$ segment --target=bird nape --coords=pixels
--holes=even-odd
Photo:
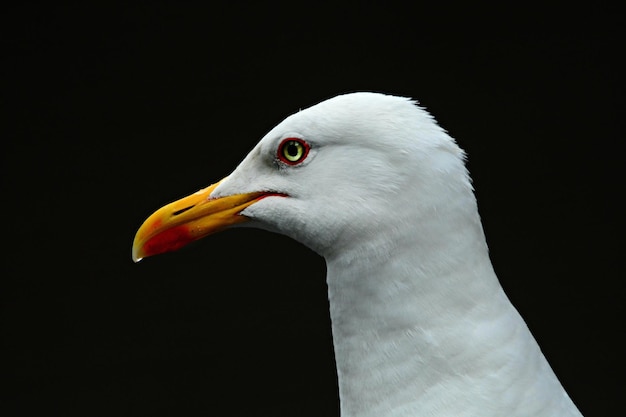
[[[134,260],[181,248],[188,243],[234,225],[256,227],[287,235],[319,253],[326,260],[328,292],[342,417],[435,416],[582,416],[552,370],[526,325],[505,294],[492,267],[463,151],[424,109],[408,98],[362,92],[337,96],[288,117],[265,135],[232,173],[210,187],[159,209],[138,229],[131,252]]]

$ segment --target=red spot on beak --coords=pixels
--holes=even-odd
[[[144,250],[145,256],[150,256],[180,249],[196,239],[195,239],[190,232],[190,228],[186,225],[181,225],[174,227],[157,234],[149,239],[144,245]]]

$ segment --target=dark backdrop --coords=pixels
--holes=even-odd
[[[41,6],[23,2],[2,10],[2,213],[3,235],[1,339],[2,416],[194,416],[199,415],[338,416],[338,402],[326,295],[324,259],[287,238],[256,230],[234,230],[219,234],[179,252],[132,264],[129,253],[134,233],[146,216],[161,205],[208,185],[229,173],[268,130],[289,114],[340,93],[368,90],[413,97],[429,110],[466,151],[495,268],[507,293],[525,318],[563,384],[586,416],[605,416],[624,396],[623,154],[623,90],[617,62],[623,53],[623,13],[598,2],[570,2],[566,7],[447,5],[419,4],[373,6],[339,3],[327,8],[315,2],[286,5],[212,5],[83,3]]]

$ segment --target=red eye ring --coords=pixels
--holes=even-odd
[[[285,138],[278,147],[277,156],[280,161],[289,165],[296,165],[304,161],[308,154],[310,147],[308,143],[302,139],[298,138]]]

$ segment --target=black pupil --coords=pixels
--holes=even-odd
[[[297,156],[298,152],[298,149],[297,142],[290,142],[287,147],[286,150],[288,155],[292,157],[293,157]]]

